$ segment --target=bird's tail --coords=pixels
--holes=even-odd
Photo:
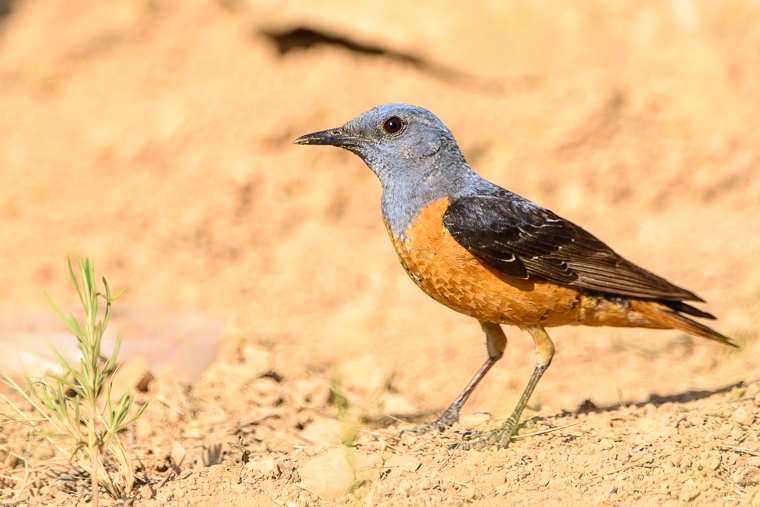
[[[651,320],[656,323],[666,327],[679,330],[692,335],[705,338],[736,347],[738,347],[731,339],[706,326],[687,317],[665,304],[651,300],[646,300],[630,299],[631,309]]]

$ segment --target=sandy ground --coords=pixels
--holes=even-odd
[[[562,11],[525,2],[511,12],[441,10],[422,21],[409,17],[405,25],[340,26],[337,6],[323,1],[324,14],[271,20],[250,2],[23,0],[0,25],[0,276],[0,319],[50,312],[41,290],[65,307],[74,306],[64,256],[89,255],[132,311],[191,312],[222,325],[218,358],[198,380],[162,371],[139,400],[151,402],[143,419],[130,433],[130,448],[140,460],[138,493],[114,505],[327,505],[335,502],[368,505],[526,504],[748,505],[759,501],[758,405],[760,278],[760,11],[750,3],[626,2],[613,9],[603,2],[570,4]],[[290,145],[301,134],[339,125],[376,104],[405,101],[431,109],[453,131],[471,165],[484,176],[589,229],[627,258],[705,297],[719,329],[742,345],[737,351],[668,331],[568,328],[552,330],[558,353],[532,399],[529,416],[541,416],[522,435],[507,451],[448,452],[451,435],[395,438],[404,425],[384,416],[415,422],[432,418],[454,398],[486,357],[478,324],[429,300],[405,277],[379,218],[380,185],[358,158],[341,150]],[[534,366],[531,339],[510,328],[508,352],[468,402],[460,429],[487,427],[509,414]],[[28,503],[85,504],[86,484],[75,477],[76,493],[39,483]],[[492,73],[484,73],[482,33],[494,25],[513,34],[488,47]],[[447,40],[434,62],[435,38],[409,39],[416,22]],[[1,452],[24,449],[23,435],[3,426]],[[221,464],[204,467],[203,451],[221,443]],[[349,409],[338,411],[329,386],[341,386]],[[252,455],[248,464],[229,443],[239,437]],[[294,39],[278,38],[289,27],[313,30]],[[326,483],[332,476],[345,478],[331,490]],[[5,459],[4,474],[13,473],[14,460]],[[463,46],[447,54],[455,35]]]

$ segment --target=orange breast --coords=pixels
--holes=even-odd
[[[407,239],[404,243],[397,237],[391,237],[399,259],[411,278],[424,292],[437,301],[452,309],[483,321],[523,326],[537,325],[552,326],[567,324],[577,320],[580,307],[580,292],[574,289],[545,282],[519,279],[502,274],[475,258],[448,233],[442,223],[442,217],[449,204],[449,198],[443,198],[432,203],[422,210],[415,221],[406,232]]]
[[[447,307],[483,321],[508,324],[523,327],[538,325],[546,327],[572,324],[650,327],[648,321],[626,307],[611,302],[596,294],[589,294],[574,288],[543,281],[525,280],[507,276],[476,259],[450,235],[443,225],[442,217],[449,204],[449,198],[442,198],[425,207],[406,231],[406,242],[391,233],[391,239],[402,264],[411,278],[426,294]]]

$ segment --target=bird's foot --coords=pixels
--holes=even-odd
[[[449,449],[470,450],[481,450],[496,445],[498,450],[503,448],[507,448],[513,436],[516,435],[519,428],[518,420],[514,418],[510,417],[502,426],[494,430],[482,432],[478,431],[474,431],[468,432],[463,435],[463,441],[449,445]]]
[[[459,410],[456,408],[448,407],[436,421],[410,429],[405,429],[399,433],[399,437],[403,436],[406,433],[417,435],[422,435],[431,432],[444,432],[454,424],[459,421]]]

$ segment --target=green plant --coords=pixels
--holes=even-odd
[[[349,414],[349,402],[343,390],[340,377],[336,374],[331,378],[330,387],[333,401],[338,411],[338,420],[341,426],[341,437],[343,445],[347,447],[352,447],[356,437],[356,428]]]
[[[29,415],[0,392],[0,397],[18,414],[10,420],[30,427],[33,433],[46,439],[71,462],[89,474],[92,482],[93,507],[98,506],[98,484],[102,485],[111,496],[118,498],[131,491],[134,483],[134,473],[131,461],[118,434],[140,416],[147,404],[132,412],[134,397],[127,391],[121,397],[117,407],[113,407],[111,400],[111,385],[108,379],[115,370],[121,339],[119,334],[112,356],[101,365],[101,340],[110,316],[112,302],[122,294],[112,296],[106,280],[102,279],[106,293],[97,292],[93,260],[77,258],[81,283],[80,288],[69,257],[68,262],[70,275],[85,313],[84,326],[80,325],[74,315],[65,316],[46,295],[52,307],[76,337],[81,357],[77,367],[59,351],[54,350],[62,368],[62,374],[48,374],[47,378],[34,379],[25,376],[25,389],[4,373],[1,381],[19,393],[31,406],[33,415]],[[99,297],[106,301],[102,321],[97,322]],[[104,464],[113,460],[118,464],[118,471],[110,471]],[[99,407],[98,395],[103,394],[106,402]]]

